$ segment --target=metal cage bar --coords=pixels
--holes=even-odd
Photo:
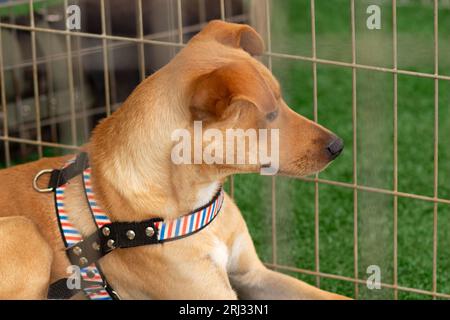
[[[438,181],[439,163],[438,159],[439,135],[439,80],[435,78],[434,83],[434,187],[433,185],[434,198],[438,198]],[[433,259],[432,290],[434,299],[436,298],[437,288],[437,255],[438,245],[437,241],[438,225],[438,203],[434,201],[433,208]],[[434,0],[434,6],[433,10],[434,20],[434,73],[439,74],[439,50],[438,27],[438,0]]]
[[[5,163],[8,168],[11,164],[11,159],[9,147],[9,143],[8,136],[9,138],[8,119],[7,104],[6,100],[5,77],[4,69],[3,52],[3,43],[2,34],[3,30],[0,26],[0,87],[1,101],[3,116],[3,136],[7,138],[3,140],[5,155]]]
[[[320,271],[320,252],[319,215],[319,184],[316,180],[314,183],[314,231],[315,237],[314,241],[315,271],[318,272]],[[314,59],[317,58],[316,42],[316,33],[315,10],[315,0],[311,0],[310,3],[311,29],[312,51],[312,56]],[[313,81],[313,108],[314,120],[317,124],[318,120],[318,108],[317,85],[317,63],[313,61],[312,65]],[[320,276],[316,276],[316,286],[320,288]],[[315,174],[316,178],[318,178],[320,174]]]
[[[316,272],[311,270],[298,268],[289,266],[279,265],[275,265],[266,263],[265,265],[270,268],[275,269],[293,272],[301,274],[315,276],[319,276],[322,278],[333,279],[348,282],[354,283],[360,285],[366,285],[366,279],[353,278],[339,275],[320,272]],[[395,289],[395,288],[400,291],[413,293],[431,296],[435,296],[441,298],[450,299],[450,294],[440,293],[436,293],[431,291],[413,288],[402,286],[395,286],[391,284],[384,283],[380,283],[382,288]]]
[[[276,265],[278,259],[277,254],[277,215],[276,204],[277,206],[276,197],[276,177],[272,175],[271,180],[271,215],[272,237],[272,264]],[[270,0],[266,0],[265,3],[266,27],[267,39],[267,47],[268,57],[267,66],[271,72],[273,68],[273,64],[272,57],[270,54],[272,51],[271,23],[270,6]]]
[[[393,143],[394,147],[393,156],[393,191],[398,192],[398,74],[393,72],[393,116],[394,120],[393,127]],[[398,288],[397,290],[398,282],[398,196],[394,194],[393,199],[393,275],[394,299],[398,300]],[[398,64],[398,59],[397,26],[397,5],[396,0],[392,0],[392,7],[393,43],[393,50],[392,54],[393,58],[393,66],[394,70],[397,70]]]
[[[272,52],[266,51],[263,55],[273,57],[304,61],[315,62],[318,64],[333,65],[342,67],[359,69],[387,73],[394,73],[404,75],[414,76],[424,78],[436,79],[450,81],[450,76],[438,74],[398,69],[361,64],[355,63],[351,63],[335,60],[308,57],[306,56]],[[0,23],[0,27],[7,29],[30,31],[50,33],[65,35],[69,33],[75,36],[98,39],[121,41],[133,43],[140,43],[174,47],[183,47],[186,45],[172,42],[149,39],[141,39],[123,36],[106,35],[82,32],[69,31],[36,27],[6,23]]]
[[[183,45],[183,23],[182,8],[182,4],[181,0],[177,0],[177,14],[178,32],[178,43],[181,45]]]
[[[138,50],[139,70],[140,80],[142,81],[144,80],[146,76],[145,61],[145,50],[143,41],[144,37],[143,16],[142,0],[136,0],[136,5],[137,13],[136,11],[137,19],[137,26],[138,30],[137,34],[139,39],[141,40],[138,44]]]
[[[234,176],[230,176],[228,182],[229,180],[229,191],[231,198],[233,198],[234,200],[235,190],[235,181]],[[220,18],[222,21],[226,21],[226,15],[225,0],[220,0],[219,4],[220,6]],[[203,3],[203,7],[205,4],[206,3]]]
[[[67,61],[67,67],[69,91],[69,103],[71,119],[70,118],[72,144],[77,145],[77,139],[76,116],[75,107],[74,84],[73,64],[72,55],[72,48],[71,37],[70,33],[65,36],[66,43]],[[67,0],[64,0],[64,12],[67,12],[68,2]],[[66,24],[66,29],[68,32],[68,27]]]
[[[352,116],[353,138],[353,187],[358,185],[357,166],[357,90],[357,70],[355,66],[352,66]],[[354,275],[355,279],[359,278],[358,271],[359,273],[358,258],[358,190],[356,186],[353,190],[353,197],[354,201],[353,208],[353,222],[354,226],[353,231],[353,243],[354,251],[353,249],[354,261]],[[351,0],[351,28],[352,60],[352,64],[356,65],[356,44],[355,1]],[[354,290],[355,299],[357,299],[359,294],[359,284],[355,281]]]
[[[323,179],[319,178],[319,179],[305,177],[301,177],[297,178],[304,181],[313,182],[317,181],[322,184],[338,186],[357,190],[362,191],[376,193],[394,196],[419,200],[430,202],[433,202],[445,204],[450,204],[450,199],[437,198],[433,197],[397,191],[396,192],[391,190],[361,185],[331,180]]]
[[[226,17],[225,2],[225,0],[220,0],[220,16],[221,20],[225,21]]]
[[[29,0],[30,20],[31,43],[32,61],[32,66],[33,88],[36,123],[36,133],[37,137],[36,138],[38,142],[37,147],[39,157],[42,158],[43,156],[43,150],[42,145],[38,143],[42,142],[41,123],[40,124],[41,119],[40,110],[40,102],[38,76],[38,67],[36,63],[37,56],[36,39],[36,31],[32,29],[35,27],[34,15],[33,0]]]
[[[106,111],[108,117],[111,113],[110,89],[109,76],[109,70],[108,47],[108,40],[106,36],[107,35],[106,28],[106,19],[105,0],[100,0],[101,20],[101,32],[103,60],[104,78],[104,91]]]

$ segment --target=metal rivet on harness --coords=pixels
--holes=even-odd
[[[133,240],[135,237],[135,232],[132,230],[128,230],[126,233],[126,235],[129,240]]]
[[[101,250],[100,249],[100,245],[96,242],[93,242],[92,244],[92,248],[97,251]]]
[[[105,236],[109,236],[110,234],[110,229],[108,227],[104,227],[102,230],[102,234]]]
[[[109,239],[107,242],[107,246],[112,249],[116,248],[115,247],[115,241],[113,239]]]
[[[87,269],[86,275],[90,278],[94,278],[96,274],[94,270],[90,269],[88,271]]]
[[[80,266],[84,266],[88,264],[88,259],[84,257],[81,257],[79,261]]]
[[[153,236],[155,232],[153,228],[151,227],[147,227],[145,230],[145,232],[148,237],[152,237]]]
[[[74,254],[78,256],[80,256],[82,252],[82,249],[80,247],[76,246],[75,246],[72,251],[73,251]]]

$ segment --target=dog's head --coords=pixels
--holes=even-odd
[[[277,173],[294,176],[303,176],[320,171],[341,153],[343,146],[343,141],[327,129],[293,111],[283,100],[280,85],[268,69],[253,56],[263,54],[264,48],[263,40],[256,31],[247,25],[227,23],[220,21],[212,21],[197,35],[190,41],[180,54],[180,60],[189,65],[190,74],[189,83],[188,106],[191,125],[191,133],[195,135],[195,124],[201,124],[203,139],[200,149],[192,144],[193,153],[200,151],[203,163],[208,162],[217,169],[234,173],[259,171],[270,174]],[[245,140],[245,144],[240,144],[236,139],[241,134]],[[229,141],[230,135],[235,139],[233,145]]]

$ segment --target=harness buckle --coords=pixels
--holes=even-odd
[[[51,169],[44,169],[37,173],[33,180],[33,187],[37,192],[42,193],[46,193],[54,191],[52,190],[54,189],[50,187],[44,188],[40,188],[37,183],[40,177],[45,174],[50,173],[51,173],[55,170]]]

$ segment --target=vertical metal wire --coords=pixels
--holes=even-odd
[[[58,141],[57,122],[57,117],[56,102],[55,93],[53,72],[53,68],[51,64],[51,59],[47,59],[50,57],[46,57],[45,65],[46,81],[48,85],[47,93],[48,97],[47,97],[50,105],[48,117],[51,119],[50,130],[51,141]],[[51,46],[52,40],[50,35],[46,38],[47,42],[43,45]],[[49,22],[45,22],[45,27],[50,28]],[[45,8],[45,14],[48,14],[48,8]]]
[[[8,116],[6,96],[5,81],[4,65],[3,54],[3,46],[2,33],[4,29],[0,28],[0,69],[1,101],[3,116],[3,135],[5,138],[3,142],[5,151],[5,162],[7,167],[11,166],[11,161],[8,136],[9,138],[8,120]]]
[[[181,0],[177,0],[177,12],[178,30],[178,42],[179,44],[183,44],[183,28],[182,9],[182,4]]]
[[[21,90],[22,84],[19,78],[19,74],[16,69],[12,68],[11,73],[13,81],[13,87],[15,95],[15,107],[19,111],[22,107],[23,99],[21,95]],[[23,137],[26,135],[25,126],[23,119],[22,112],[18,112],[15,119],[19,121],[18,127],[19,135],[21,137]],[[11,24],[16,25],[17,20],[14,11],[10,10],[8,17]],[[19,144],[20,151],[20,155],[25,155],[27,146],[24,144]],[[11,29],[12,38],[17,39],[18,33],[18,29]],[[7,0],[8,4],[13,3],[15,0]],[[30,30],[31,32],[31,25]]]
[[[77,145],[77,139],[76,116],[75,108],[74,85],[73,65],[72,56],[72,50],[71,37],[68,33],[65,37],[66,39],[67,63],[67,67],[69,91],[69,96],[70,118],[71,129],[72,141],[72,145]],[[65,16],[67,13],[68,1],[64,0],[64,8]],[[67,24],[66,25],[66,30],[69,31]]]
[[[40,100],[39,92],[38,75],[37,57],[36,40],[36,31],[30,31],[31,37],[32,64],[33,87],[35,112],[36,130],[37,135],[36,139],[38,143],[38,152],[39,158],[43,158],[43,148],[41,144],[42,140],[41,125]],[[35,28],[34,13],[33,1],[29,0],[30,24],[31,28]]]
[[[109,76],[109,71],[108,50],[108,46],[106,36],[106,19],[105,4],[105,0],[100,0],[101,18],[101,23],[102,37],[103,35],[102,42],[103,61],[104,77],[105,101],[106,113],[108,117],[111,113],[110,91]]]
[[[435,78],[434,81],[434,107],[435,111],[434,118],[434,198],[438,199],[438,157],[439,135],[439,79]],[[433,265],[432,288],[433,293],[437,293],[437,255],[438,245],[437,241],[438,225],[438,203],[435,201],[433,211]],[[438,29],[438,0],[434,0],[434,74],[438,76],[439,70],[439,43],[438,38],[439,34]],[[434,299],[436,299],[436,295],[434,295]]]
[[[355,186],[354,190],[354,208],[353,212],[354,228],[354,235],[353,239],[354,247],[354,275],[355,279],[359,279],[358,270],[358,193],[356,188],[357,184],[357,96],[356,92],[357,88],[356,73],[356,68],[352,66],[352,114],[353,136],[353,185]],[[351,21],[352,55],[352,64],[356,64],[356,39],[355,16],[355,0],[351,0]],[[359,294],[359,286],[356,282],[354,287],[355,295],[355,299],[357,299]]]
[[[143,81],[145,78],[145,55],[144,44],[145,43],[141,42],[138,45],[138,53],[139,67],[140,81]],[[137,19],[138,37],[142,42],[144,38],[143,20],[142,3],[142,0],[136,0],[137,2]]]
[[[108,56],[109,80],[110,92],[109,90],[110,98],[110,103],[113,107],[118,101],[117,79],[117,75],[115,71],[115,47],[113,41],[112,44],[107,44]],[[106,34],[112,34],[112,22],[111,5],[107,5],[109,6],[105,6],[105,17],[109,17],[109,19],[106,19]]]
[[[3,53],[2,36],[3,28],[0,27],[0,73],[1,89],[0,87],[1,93],[1,100],[3,115],[3,128],[4,126],[3,134],[5,138],[3,142],[5,151],[5,163],[8,168],[11,164],[11,157],[9,145],[9,132],[8,115],[5,82],[5,73],[4,66]],[[15,20],[14,17],[11,17],[10,21],[14,24]],[[11,31],[14,35],[15,30]],[[14,72],[12,72],[12,76],[14,77]],[[11,12],[10,15],[11,16]]]
[[[174,1],[176,0],[167,0],[165,2],[167,10],[168,33],[168,37],[170,42],[174,41],[175,43],[175,38],[177,37],[175,28],[176,29],[178,29],[178,25],[177,27],[175,27],[174,18]],[[176,49],[178,49],[174,46],[170,46],[169,48],[171,57],[174,57],[176,53]]]
[[[77,62],[78,66],[77,71],[79,82],[79,94],[80,100],[79,102],[81,106],[82,111],[83,133],[83,142],[89,138],[90,129],[88,125],[88,118],[86,106],[86,103],[84,99],[85,95],[84,69],[83,65],[83,61],[81,52],[82,52],[81,38],[77,36],[76,40],[77,54]]]
[[[230,176],[229,179],[229,189],[230,195],[233,199],[234,198],[235,188],[235,181],[234,176]],[[220,0],[220,16],[222,21],[225,21],[226,17],[225,10],[225,4],[224,0]]]
[[[395,71],[393,74],[393,116],[394,120],[393,137],[394,152],[393,157],[393,188],[394,192],[398,192],[398,75]],[[398,283],[398,199],[397,195],[394,195],[393,211],[393,275],[394,299],[398,300],[398,291],[397,287]],[[398,59],[397,28],[397,15],[396,0],[392,0],[392,14],[393,36],[393,67],[396,71],[398,67]]]
[[[319,216],[319,184],[317,180],[314,184],[315,190],[314,204],[315,222],[315,271],[320,273],[320,251]],[[310,0],[311,22],[311,28],[312,50],[312,55],[313,59],[317,59],[316,40],[315,10],[315,0]],[[317,63],[313,61],[312,65],[313,75],[313,95],[314,121],[318,123],[318,114],[317,81]],[[316,286],[320,288],[320,276],[316,276]],[[318,174],[316,174],[316,179],[318,178]]]
[[[234,176],[230,176],[229,181],[229,189],[230,195],[233,199],[234,198],[235,188],[235,181]],[[226,19],[225,2],[224,0],[220,0],[220,16],[222,21],[225,21]]]
[[[267,42],[268,65],[269,70],[273,71],[272,70],[272,52],[271,33],[271,23],[270,4],[270,0],[265,0],[266,22]]]
[[[277,234],[276,211],[276,177],[272,175],[271,180],[271,205],[272,239],[272,262],[275,266],[277,263]],[[271,72],[273,68],[272,61],[272,57],[270,54],[272,53],[271,32],[271,25],[270,4],[269,0],[265,0],[266,25],[267,39],[267,43],[268,63],[268,67]]]
[[[198,3],[199,16],[199,20],[200,24],[206,22],[206,0],[199,0]]]
[[[220,0],[220,10],[221,20],[225,21],[226,16],[225,15],[225,0]]]

